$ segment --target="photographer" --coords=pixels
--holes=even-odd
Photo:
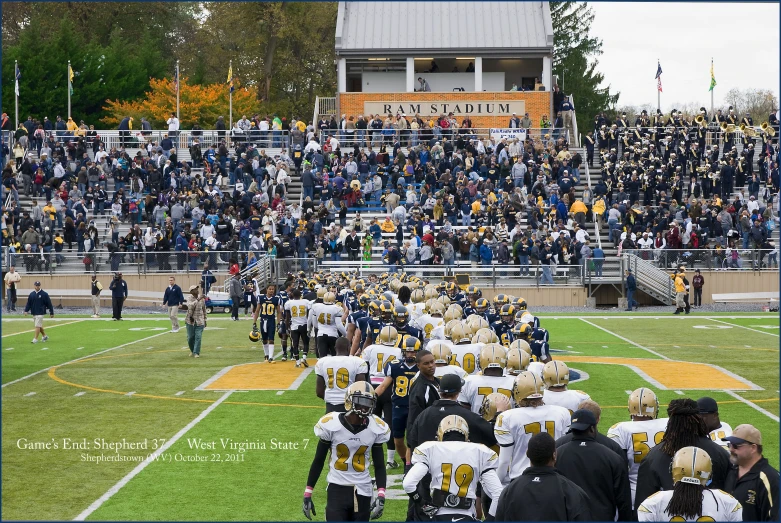
[[[112,296],[113,320],[122,320],[121,314],[124,302],[128,295],[128,290],[126,282],[122,278],[122,273],[117,272],[114,277],[114,278],[109,286]]]

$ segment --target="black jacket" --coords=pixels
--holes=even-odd
[[[618,455],[623,460],[624,466],[628,467],[628,460],[626,451],[615,441],[605,435],[598,432],[596,436],[596,442],[601,444],[607,447]],[[558,448],[565,444],[570,442],[573,438],[572,433],[568,433],[556,440],[556,448]]]
[[[557,448],[556,469],[564,476],[572,481],[584,490],[590,498],[590,512],[595,521],[612,521],[618,509],[618,521],[632,521],[633,517],[630,485],[626,463],[607,447],[601,444],[594,437],[574,436],[571,441]]]
[[[357,233],[355,236],[349,235],[345,238],[344,243],[345,249],[349,252],[359,252],[361,247],[361,241]]]
[[[407,444],[410,449],[414,449],[426,441],[434,441],[439,424],[446,416],[454,414],[463,417],[469,426],[469,441],[483,444],[489,447],[497,445],[492,424],[454,400],[439,399],[426,409],[408,426],[407,435]]]
[[[658,444],[650,451],[639,467],[636,488],[635,505],[638,506],[654,493],[663,490],[673,490],[672,476],[670,470],[672,457],[662,452],[662,445]],[[729,454],[725,449],[707,437],[700,437],[696,444],[698,448],[705,450],[711,458],[713,471],[712,482],[707,486],[711,489],[723,489],[727,473],[730,467]]]
[[[439,378],[434,377],[433,382],[427,379],[420,374],[415,380],[409,390],[409,409],[407,427],[411,427],[419,415],[436,401],[440,399],[438,387],[439,387]]]
[[[578,486],[551,467],[537,467],[531,466],[505,488],[499,498],[495,521],[591,521],[590,502],[588,495]]]
[[[723,489],[737,499],[743,507],[743,521],[777,521],[779,517],[779,502],[778,498],[779,486],[779,472],[770,465],[766,458],[762,458],[742,477],[738,478],[738,467],[730,467]]]

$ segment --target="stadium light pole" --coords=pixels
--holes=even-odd
[[[180,90],[179,86],[181,81],[180,74],[179,65],[180,61],[177,59],[176,66],[176,76],[177,80],[176,93],[176,112],[177,120],[181,119],[180,118]]]

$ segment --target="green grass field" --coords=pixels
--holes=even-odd
[[[224,314],[210,316],[200,360],[187,357],[185,329],[174,335],[167,319],[147,316],[120,322],[66,316],[46,321],[50,341],[32,345],[32,319],[2,319],[3,515],[6,520],[30,519],[65,520],[79,516],[94,520],[302,520],[301,499],[316,441],[312,428],[325,409],[315,394],[315,378],[312,372],[297,384],[291,381],[300,374],[291,362],[261,365],[262,379],[226,374],[235,390],[198,390],[227,367],[260,361],[263,348],[248,341],[249,321],[230,322]],[[779,326],[778,315],[713,314],[678,317],[639,314],[627,316],[591,314],[582,315],[540,314],[542,323],[550,332],[554,356],[590,377],[571,386],[589,393],[603,408],[602,431],[627,418],[627,392],[644,385],[654,389],[665,406],[673,398],[711,396],[720,402],[721,419],[734,426],[750,422],[763,431],[766,455],[775,468],[779,466]],[[398,470],[392,472],[384,521],[403,520],[407,505]],[[325,519],[325,470],[314,492],[318,520]],[[758,389],[729,393],[721,388],[742,379]],[[114,450],[110,445],[122,441],[140,448]],[[233,447],[246,442],[261,448],[241,452]],[[246,384],[283,390],[240,390]],[[174,438],[178,439],[161,453],[153,452]],[[197,449],[196,442],[215,448]],[[688,363],[665,363],[664,358]],[[644,371],[640,375],[628,363]],[[661,391],[659,383],[671,385]]]

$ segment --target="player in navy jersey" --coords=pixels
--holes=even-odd
[[[419,328],[411,326],[409,322],[410,318],[407,308],[403,306],[396,306],[393,313],[394,325],[398,333],[398,338],[397,347],[402,347],[405,339],[408,337],[413,337],[423,341],[424,337],[424,333]]]
[[[543,328],[534,328],[528,324],[522,324],[518,330],[522,340],[527,340],[532,351],[533,360],[545,363],[551,360],[549,342],[549,334],[547,330]]]
[[[409,392],[412,384],[412,380],[418,372],[416,357],[422,343],[418,338],[407,337],[401,347],[404,357],[404,361],[394,361],[387,364],[384,369],[385,379],[376,389],[377,396],[381,396],[388,387],[392,387],[391,401],[393,406],[391,427],[397,453],[402,459],[406,459],[407,450],[404,439],[409,411]]]
[[[347,319],[347,324],[346,329],[347,333],[347,337],[350,342],[351,350],[351,354],[354,356],[360,346],[361,336],[360,328],[358,324],[359,320],[365,317],[369,317],[367,312],[370,301],[369,297],[366,295],[361,295],[358,301],[359,308],[355,311],[348,314]]]
[[[258,306],[253,317],[253,324],[257,325],[258,319],[260,319],[260,332],[265,354],[265,361],[273,363],[274,344],[276,320],[278,312],[279,299],[275,294],[275,285],[269,285],[266,289],[266,294],[258,296]]]
[[[290,298],[290,292],[292,292],[295,281],[292,277],[289,277],[284,286],[285,288],[277,293],[278,303],[278,312],[277,316],[278,320],[278,332],[280,337],[283,353],[282,361],[287,361],[287,347],[289,334],[287,322],[284,321],[285,315],[284,311],[285,305]]]
[[[360,347],[364,348],[376,342],[377,337],[385,324],[381,321],[381,302],[378,300],[372,300],[368,307],[368,315],[358,320],[358,327],[361,333]]]
[[[514,316],[515,308],[512,304],[503,304],[499,312],[500,321],[491,324],[491,329],[495,332],[499,339],[501,344],[505,347],[509,347],[514,339],[512,332],[515,322]]]

